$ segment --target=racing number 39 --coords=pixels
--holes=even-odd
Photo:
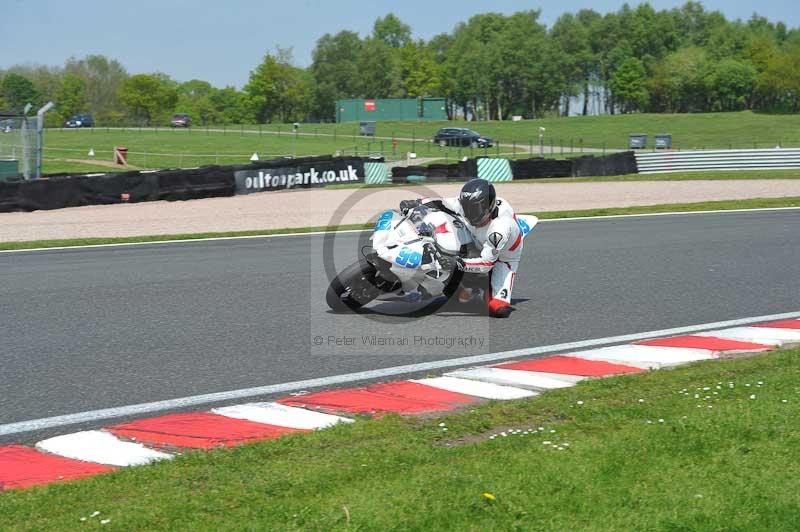
[[[422,253],[415,252],[408,248],[403,248],[399,253],[395,261],[399,265],[408,268],[416,268],[420,265],[422,258]]]

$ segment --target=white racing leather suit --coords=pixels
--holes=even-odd
[[[498,309],[510,306],[514,280],[522,253],[523,245],[523,236],[516,219],[513,209],[509,203],[501,197],[496,197],[497,210],[493,217],[481,227],[472,226],[464,217],[462,208],[458,198],[444,198],[440,199],[424,198],[419,201],[424,204],[441,201],[444,207],[458,214],[472,235],[475,243],[480,252],[479,256],[464,259],[465,271],[471,273],[490,273],[491,291],[486,293],[486,301],[490,312],[496,313]]]

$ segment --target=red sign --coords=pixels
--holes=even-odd
[[[376,107],[375,100],[365,100],[364,103],[364,109],[366,112],[370,112],[375,111]]]

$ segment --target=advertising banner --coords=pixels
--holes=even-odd
[[[314,162],[290,166],[291,161],[287,161],[287,166],[235,171],[236,194],[247,194],[255,192],[285,190],[300,188],[322,187],[329,184],[365,183],[365,171],[363,159],[334,159],[326,161]]]

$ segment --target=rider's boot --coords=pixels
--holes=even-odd
[[[498,299],[493,298],[488,301],[487,305],[489,312],[492,317],[499,318],[507,318],[510,314],[512,310],[511,306],[508,302]]]

